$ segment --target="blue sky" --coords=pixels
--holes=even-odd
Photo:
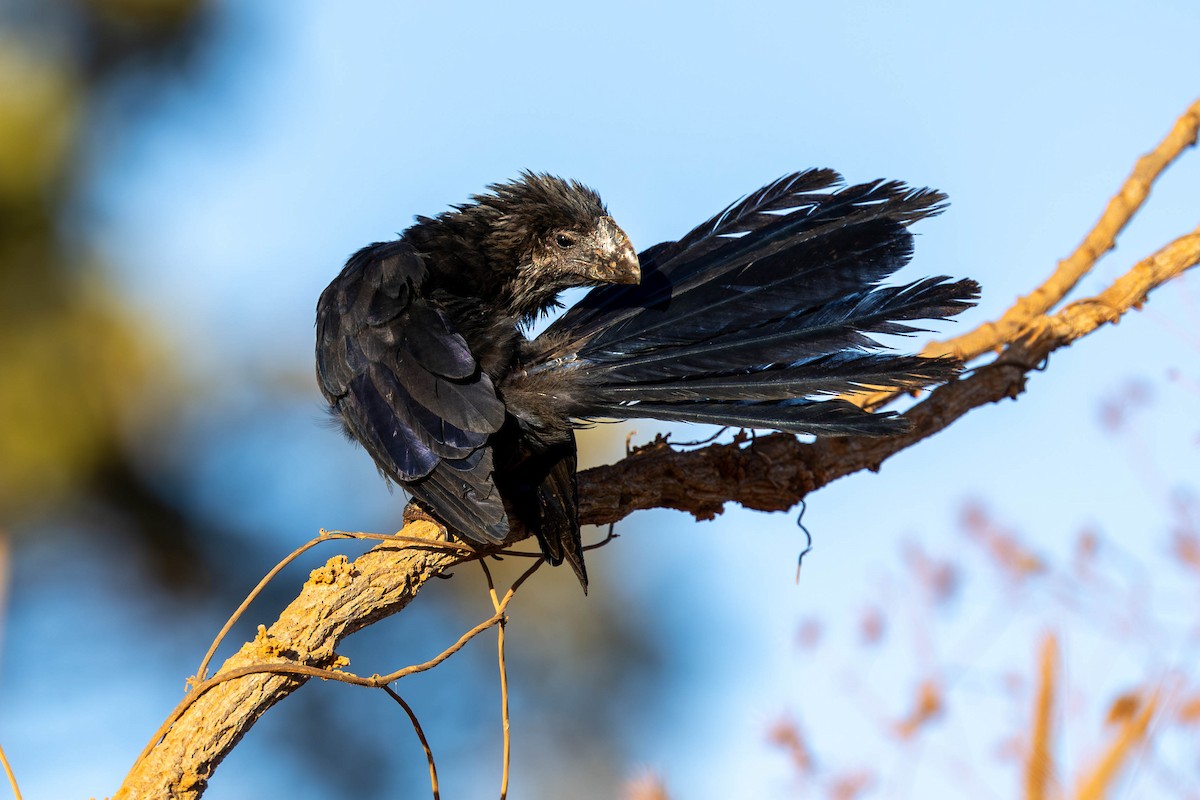
[[[524,168],[561,173],[595,186],[639,249],[679,235],[729,202],[787,171],[832,166],[852,181],[895,178],[949,192],[950,211],[920,225],[917,255],[905,278],[934,273],[976,277],[985,287],[980,308],[943,330],[953,333],[993,317],[1042,280],[1077,245],[1141,153],[1156,143],[1200,91],[1195,40],[1200,6],[1182,0],[1149,6],[1117,3],[760,3],[740,10],[718,3],[493,4],[290,3],[224,4],[228,22],[216,77],[179,86],[146,136],[102,143],[106,166],[96,177],[90,238],[124,270],[116,277],[146,314],[192,353],[198,375],[216,363],[236,363],[242,378],[310,373],[315,298],[350,252]],[[834,762],[855,750],[872,721],[845,722],[831,666],[853,658],[843,646],[815,664],[793,644],[798,619],[813,613],[844,634],[898,559],[901,539],[950,552],[966,547],[957,529],[958,507],[976,496],[1047,552],[1065,554],[1082,525],[1098,525],[1145,559],[1157,557],[1169,524],[1165,491],[1197,486],[1196,395],[1165,377],[1175,368],[1196,381],[1197,345],[1185,335],[1198,309],[1195,279],[1157,294],[1146,311],[1056,357],[1018,402],[984,408],[873,474],[845,478],[811,498],[805,521],[818,540],[798,587],[791,581],[799,542],[792,514],[768,516],[737,510],[702,526],[667,510],[638,514],[598,564],[621,574],[648,598],[679,609],[673,634],[693,656],[676,717],[659,732],[639,732],[641,762],[660,772],[676,797],[786,797],[796,790],[787,762],[765,744],[765,731],[782,711],[796,711]],[[280,494],[306,495],[278,525],[299,532],[330,526],[383,524],[386,496],[365,457],[297,413],[223,459],[253,462],[257,444],[287,441],[298,471],[278,477]],[[1098,290],[1132,263],[1200,222],[1200,157],[1190,152],[1157,186],[1148,206],[1083,289]],[[1099,404],[1134,379],[1155,387],[1155,405],[1139,419],[1140,440],[1166,479],[1148,483],[1122,442],[1100,434]],[[1042,625],[1027,599],[989,644],[955,654],[987,671],[991,660],[1033,664],[1025,633]],[[222,508],[232,490],[221,460],[197,470],[197,489]],[[917,769],[903,783],[915,797],[955,797],[955,783]],[[914,670],[907,664],[870,673],[878,694],[907,692]],[[95,792],[122,773],[117,761],[70,791]],[[1134,680],[1140,666],[1112,657],[1111,683]],[[277,518],[281,503],[269,498],[238,513]],[[138,719],[138,742],[158,723],[152,709]],[[594,458],[616,458],[623,437],[614,436]],[[1007,725],[989,697],[986,726]],[[236,789],[215,782],[210,797],[237,797]],[[346,486],[360,487],[354,501],[331,499]],[[29,788],[59,784],[36,772]]]

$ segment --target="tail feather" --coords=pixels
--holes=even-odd
[[[647,312],[670,310],[665,324],[680,322],[678,306],[691,291],[705,288],[729,274],[781,254],[785,258],[760,267],[785,279],[803,279],[814,292],[825,286],[832,294],[848,284],[870,285],[903,265],[911,254],[911,239],[904,229],[914,221],[943,211],[945,195],[926,189],[910,189],[897,182],[875,182],[824,192],[816,191],[836,187],[842,179],[832,170],[812,170],[784,177],[694,229],[679,241],[658,245],[641,254],[643,282],[636,286],[605,286],[592,291],[548,329],[551,334],[569,330],[581,338],[621,336],[630,332],[626,324],[637,318],[636,328],[645,332],[663,318]],[[836,256],[835,243],[827,237],[886,221],[886,231],[877,228],[862,232],[864,240],[877,247],[898,242],[904,250],[882,264],[840,262],[839,268],[829,270],[826,260],[800,251],[804,243],[823,239],[820,256]]]
[[[826,169],[790,174],[730,206],[678,240],[643,252],[641,285],[597,287],[532,343],[514,390],[569,396],[574,414],[581,418],[653,418],[810,433],[883,435],[905,430],[905,420],[893,414],[871,414],[842,399],[812,399],[870,388],[910,389],[951,379],[961,365],[952,360],[890,355],[872,334],[905,335],[924,330],[914,322],[950,318],[974,304],[979,292],[975,281],[935,277],[889,288],[878,284],[912,259],[913,241],[908,225],[943,210],[945,197],[938,192],[881,181],[839,188],[840,176]]]
[[[805,434],[830,435],[845,435],[850,434],[876,436],[903,433],[909,428],[907,422],[893,412],[870,413],[844,400],[808,401],[800,398],[776,403],[733,402],[729,403],[706,402],[617,404],[600,406],[598,416],[617,419],[652,419],[701,423],[744,428],[770,429]]]
[[[590,341],[593,349],[612,344],[638,342],[642,347],[688,339],[695,340],[726,330],[733,318],[745,322],[779,319],[795,313],[797,309],[816,308],[878,282],[907,262],[912,253],[911,237],[904,228],[892,222],[876,220],[869,223],[831,232],[826,238],[793,243],[789,249],[756,259],[754,252],[737,256],[735,269],[724,263],[701,283],[695,277],[678,291],[665,306],[651,308],[619,325],[608,327]]]
[[[625,384],[606,382],[595,389],[592,395],[594,404],[620,403],[629,400],[638,402],[729,401],[778,401],[801,397],[850,393],[880,388],[914,389],[952,379],[958,369],[959,363],[952,359],[872,354],[854,355],[839,353],[801,364],[721,376],[689,377],[666,381]]]
[[[705,332],[707,337],[650,345],[638,339],[599,344],[594,340],[585,344],[576,355],[584,363],[590,363],[589,371],[592,376],[602,376],[606,383],[636,382],[686,375],[719,374],[730,371],[750,371],[781,363],[794,364],[845,350],[860,351],[881,349],[879,344],[867,334],[911,334],[922,330],[903,321],[947,318],[968,307],[977,287],[971,280],[945,284],[945,278],[930,278],[906,286],[881,288],[857,293],[768,323],[738,325],[739,320],[754,319],[751,315],[735,317],[732,325],[727,318],[723,332]]]

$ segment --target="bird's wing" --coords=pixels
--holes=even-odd
[[[905,420],[886,414],[870,414],[845,400],[820,398],[865,388],[915,388],[952,379],[961,365],[952,360],[891,355],[871,334],[908,334],[921,330],[910,322],[951,317],[973,304],[979,292],[975,282],[932,278],[893,288],[879,283],[908,262],[913,251],[912,222],[941,212],[946,198],[938,192],[881,181],[843,187],[839,176],[828,169],[786,175],[719,213],[677,241],[659,244],[641,253],[641,284],[597,287],[555,322],[522,354],[525,368],[505,390],[506,397],[537,396],[548,383],[564,387],[569,413],[580,418],[656,418],[822,434],[886,434],[905,430]]]
[[[638,254],[642,275],[641,284],[595,287],[549,327],[550,335],[569,332],[572,339],[585,340],[600,331],[612,331],[648,308],[664,307],[690,289],[713,281],[715,268],[732,271],[745,264],[715,251],[737,249],[740,243],[761,250],[755,255],[761,259],[768,247],[772,250],[794,246],[800,241],[828,230],[822,223],[832,220],[834,229],[839,226],[848,209],[881,201],[888,195],[878,189],[895,189],[893,184],[868,184],[837,192],[843,178],[831,169],[811,169],[786,175],[730,205],[676,241],[661,242]],[[774,236],[764,235],[767,228],[779,229],[784,218],[793,223],[785,230],[778,230]],[[945,198],[937,195],[926,208]],[[937,213],[937,205],[925,212]]]
[[[830,169],[812,169],[784,176],[717,213],[677,241],[659,243],[639,253],[643,278],[639,285],[603,286],[593,290],[548,328],[549,338],[569,332],[571,339],[617,340],[634,328],[645,346],[665,336],[673,340],[678,326],[724,325],[725,314],[711,306],[710,290],[717,286],[727,290],[723,306],[761,305],[760,316],[767,319],[805,305],[815,307],[876,284],[911,258],[912,239],[905,229],[914,222],[944,211],[946,196],[929,189],[912,189],[892,180],[843,187],[841,175]]]
[[[505,408],[487,374],[481,371],[465,341],[441,311],[427,303],[419,292],[427,270],[420,255],[404,240],[368,246],[356,253],[319,299],[317,318],[317,372],[321,390],[342,421],[348,434],[365,447],[383,473],[403,486],[454,531],[477,542],[501,541],[508,532],[508,521],[494,481],[489,439],[505,422]]]

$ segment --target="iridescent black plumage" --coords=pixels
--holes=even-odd
[[[576,420],[647,417],[820,434],[887,434],[904,430],[904,419],[893,414],[871,414],[830,396],[865,386],[913,388],[946,380],[956,372],[954,361],[887,354],[868,334],[913,332],[910,321],[948,317],[971,305],[979,290],[973,281],[935,278],[896,288],[877,285],[912,257],[911,223],[941,211],[941,194],[884,181],[843,188],[833,171],[813,170],[786,176],[730,207],[680,239],[647,249],[638,257],[595,193],[577,183],[529,173],[434,218],[421,218],[396,241],[360,249],[322,295],[318,305],[317,368],[321,389],[353,438],[363,444],[381,469],[457,535],[481,543],[505,540],[514,524],[536,535],[549,562],[569,561],[587,590],[578,523],[573,426]],[[520,327],[555,306],[562,288],[599,286],[534,340],[524,338]]]

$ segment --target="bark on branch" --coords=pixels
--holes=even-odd
[[[580,476],[582,521],[598,525],[618,521],[636,510],[663,507],[686,511],[701,519],[713,518],[730,501],[763,511],[785,510],[830,481],[864,469],[876,470],[888,457],[938,432],[974,408],[1022,393],[1027,375],[1053,353],[1143,304],[1152,290],[1200,262],[1200,229],[1183,236],[1134,266],[1098,296],[1076,301],[1051,313],[1103,253],[1111,249],[1116,236],[1143,203],[1155,178],[1188,146],[1195,143],[1200,121],[1200,100],[1182,116],[1163,142],[1139,161],[1128,181],[1074,254],[1061,262],[1050,278],[1001,317],[955,339],[929,345],[927,353],[953,352],[969,358],[997,349],[999,355],[960,380],[937,389],[905,413],[913,427],[908,435],[886,438],[847,437],[803,443],[791,436],[774,435],[680,452],[663,439],[635,451],[618,463],[584,471]],[[426,521],[407,524],[401,534],[430,544],[387,541],[351,562],[339,555],[317,570],[276,622],[225,662],[214,678],[199,684],[175,710],[131,770],[115,798],[199,798],[216,766],[263,713],[314,675],[339,665],[336,649],[344,637],[404,608],[431,577],[479,555],[440,544],[441,529]],[[859,402],[875,407],[892,399],[891,395],[860,396]],[[496,618],[480,623],[475,633],[497,623],[504,613],[501,607]],[[376,686],[377,678],[360,678],[357,682]]]
[[[937,432],[975,407],[1016,396],[1024,390],[1026,375],[1056,351],[1108,323],[1116,323],[1124,313],[1143,304],[1151,290],[1200,262],[1200,231],[1182,237],[1135,266],[1100,295],[1072,303],[1057,314],[1036,317],[1021,328],[997,358],[961,380],[939,387],[905,414],[913,426],[910,434],[887,438],[843,437],[804,443],[791,436],[778,434],[756,439],[752,443],[716,445],[689,452],[674,451],[665,440],[638,450],[617,464],[590,469],[581,474],[581,510],[585,519],[594,525],[615,522],[635,510],[662,507],[686,511],[703,520],[719,514],[725,502],[732,501],[757,510],[772,511],[790,509],[808,493],[846,475],[865,469],[877,470],[886,458]]]

